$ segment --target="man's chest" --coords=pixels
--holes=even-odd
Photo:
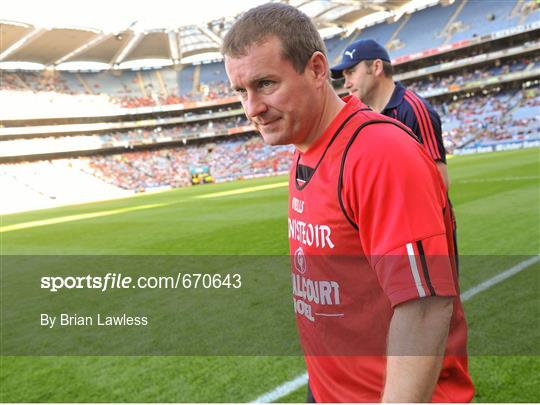
[[[362,252],[358,233],[346,219],[338,196],[340,192],[338,185],[341,180],[338,156],[329,155],[327,161],[322,161],[308,179],[298,179],[299,171],[293,166],[290,176],[288,218],[288,233],[291,255],[300,248],[307,255],[357,255]]]

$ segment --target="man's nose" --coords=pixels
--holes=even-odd
[[[253,119],[267,111],[267,106],[263,99],[255,94],[250,94],[244,102],[244,107],[247,117],[252,120]]]

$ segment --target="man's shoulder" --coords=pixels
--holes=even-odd
[[[394,120],[385,121],[365,126],[344,152],[340,174],[346,187],[356,187],[361,184],[372,184],[384,182],[389,184],[395,182],[395,178],[412,178],[411,173],[426,173],[427,167],[434,164],[422,146],[415,138],[402,128],[402,125]]]
[[[354,155],[358,158],[363,156],[368,157],[370,161],[377,159],[384,159],[397,157],[402,155],[407,150],[412,150],[417,151],[419,145],[417,141],[409,131],[403,127],[403,124],[397,120],[387,117],[377,113],[369,114],[368,118],[362,121],[358,124],[352,126],[351,130],[360,130],[355,139],[350,144],[348,154]]]
[[[429,111],[430,114],[434,114],[439,115],[429,101],[417,93],[405,87],[404,92],[404,96],[400,107],[415,115],[415,116],[421,113],[422,109],[425,108]]]

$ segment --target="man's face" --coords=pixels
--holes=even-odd
[[[343,69],[343,75],[345,79],[345,87],[349,92],[350,94],[354,95],[365,102],[372,98],[370,96],[375,87],[375,76],[372,71],[371,67],[367,66],[365,61],[361,61],[356,65],[348,69]]]
[[[303,144],[317,122],[317,96],[313,79],[306,69],[301,75],[296,71],[291,62],[282,58],[282,49],[280,40],[274,36],[253,45],[248,49],[247,55],[237,58],[225,56],[225,66],[232,88],[240,95],[243,107],[247,117],[253,122],[267,144],[273,145],[290,144]]]

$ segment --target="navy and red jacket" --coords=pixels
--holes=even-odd
[[[404,87],[400,82],[396,82],[394,91],[389,102],[385,108],[381,113],[386,116],[393,118],[401,122],[411,129],[417,136],[428,154],[434,161],[438,161],[446,163],[446,153],[442,139],[441,122],[439,115],[429,103],[429,102],[414,92]]]

